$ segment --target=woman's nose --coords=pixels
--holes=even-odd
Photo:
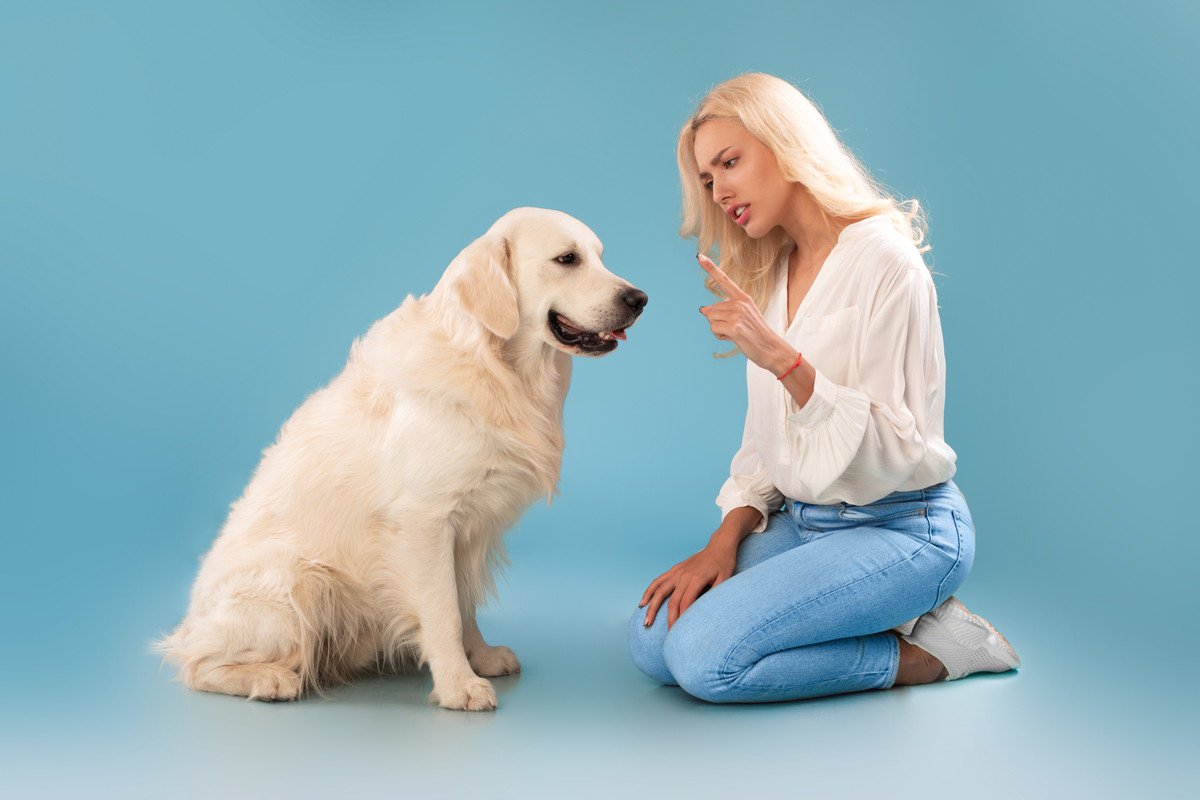
[[[722,184],[718,183],[715,179],[712,188],[712,195],[715,202],[720,205],[724,205],[731,197],[731,191]]]

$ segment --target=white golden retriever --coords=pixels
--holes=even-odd
[[[506,214],[454,259],[430,295],[407,299],[353,344],[346,367],[329,385],[311,395],[281,428],[199,569],[186,618],[154,648],[180,666],[180,678],[192,689],[285,701],[362,672],[386,670],[411,657],[429,666],[434,681],[430,700],[452,709],[487,710],[498,704],[488,677],[516,673],[520,666],[512,649],[487,645],[476,624],[476,608],[494,588],[492,569],[507,561],[501,535],[538,496],[553,497],[563,450],[562,409],[570,377],[570,355],[599,356],[612,351],[647,303],[647,295],[608,271],[601,262],[602,244],[588,227],[562,212],[522,207]]]

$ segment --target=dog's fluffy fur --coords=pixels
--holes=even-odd
[[[508,213],[455,259],[430,295],[408,299],[353,344],[346,367],[329,385],[311,395],[283,426],[201,565],[186,618],[154,647],[180,667],[180,679],[193,689],[283,701],[366,671],[387,670],[410,658],[429,665],[434,684],[430,699],[447,708],[476,710],[496,708],[496,693],[486,677],[517,672],[518,660],[509,648],[488,646],[475,623],[475,610],[494,589],[493,569],[507,561],[501,535],[538,496],[555,493],[563,447],[562,408],[570,376],[570,355],[598,355],[611,351],[646,303],[645,295],[603,268],[600,241],[584,224],[560,212],[525,208]]]

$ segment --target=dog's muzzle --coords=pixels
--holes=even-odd
[[[625,319],[613,328],[602,330],[588,330],[574,322],[564,315],[551,309],[548,316],[548,325],[555,338],[565,346],[575,348],[586,354],[593,355],[605,354],[617,348],[618,342],[626,339],[626,329],[632,325],[640,315],[648,301],[648,296],[639,290],[631,289],[623,293],[619,298],[625,310]]]

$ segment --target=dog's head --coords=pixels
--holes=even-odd
[[[495,337],[507,340],[521,333],[542,339],[548,345],[574,355],[600,356],[614,350],[647,304],[647,295],[606,269],[601,260],[602,244],[587,226],[563,212],[535,208],[518,208],[504,215],[482,237],[463,250],[447,272],[448,287],[464,309]]]

